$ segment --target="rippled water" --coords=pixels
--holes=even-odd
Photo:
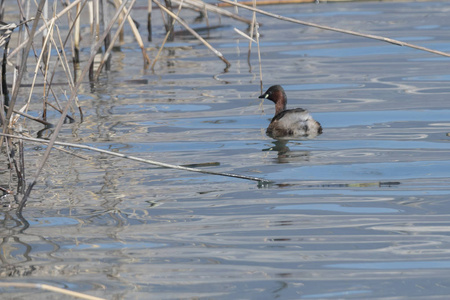
[[[91,89],[86,85],[80,98],[86,122],[67,125],[60,135],[61,140],[85,144],[126,154],[181,165],[211,163],[204,169],[254,176],[272,180],[273,184],[259,188],[257,182],[161,168],[75,149],[82,158],[55,151],[23,214],[28,224],[17,218],[4,198],[1,214],[0,273],[3,282],[44,283],[110,299],[446,299],[450,291],[450,148],[449,59],[403,47],[292,24],[260,16],[262,64],[264,87],[282,83],[288,95],[290,107],[307,107],[324,128],[324,133],[314,140],[277,142],[265,136],[264,131],[274,111],[270,102],[261,111],[257,55],[253,46],[250,68],[247,62],[248,42],[233,32],[232,26],[245,31],[246,26],[225,18],[221,20],[224,26],[203,35],[231,61],[232,67],[225,73],[223,63],[196,41],[185,35],[168,44],[154,71],[142,71],[140,49],[130,37],[122,52],[114,53],[113,70]],[[445,2],[390,3],[378,2],[341,3],[267,6],[261,8],[275,13],[312,22],[389,37],[442,51],[450,51],[448,37],[450,4]],[[59,298],[49,292],[15,288],[0,288],[5,298]],[[27,144],[29,178],[45,149]],[[153,58],[165,32],[156,20],[154,41],[148,45]],[[134,17],[144,25],[146,15],[135,9]],[[183,17],[191,23],[196,13],[184,12]],[[210,23],[218,24],[218,18],[210,14]],[[250,13],[240,9],[242,15],[250,17]]]

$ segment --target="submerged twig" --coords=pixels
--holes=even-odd
[[[381,36],[366,34],[354,31],[337,28],[303,21],[292,18],[279,15],[238,3],[228,0],[218,0],[227,3],[233,6],[236,6],[265,15],[278,19],[285,21],[303,25],[317,28],[331,31],[338,32],[361,37],[382,41],[396,45],[403,46],[432,53],[435,54],[447,57],[450,57],[450,53],[447,53],[412,44],[389,38]]]
[[[254,181],[264,184],[270,183],[271,181],[261,178],[250,176],[228,173],[204,170],[196,168],[189,167],[170,164],[152,160],[131,156],[97,148],[89,146],[78,144],[62,142],[56,142],[56,141],[52,144],[63,146],[89,150],[131,160],[167,168],[175,169],[206,174],[237,178],[242,179]],[[34,138],[0,133],[1,136],[12,138],[16,138],[39,143],[50,144],[48,140]]]

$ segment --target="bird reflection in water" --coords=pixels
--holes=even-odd
[[[287,145],[289,142],[289,140],[275,140],[273,141],[272,142],[273,146],[269,148],[264,149],[261,151],[275,151],[278,153],[277,158],[278,163],[285,163],[296,162],[309,161],[310,155],[310,151],[298,150],[291,151],[289,147]]]

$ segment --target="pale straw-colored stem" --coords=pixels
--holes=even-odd
[[[34,288],[54,292],[65,295],[82,299],[87,300],[106,300],[103,298],[101,298],[69,290],[60,288],[45,284],[35,283],[31,283],[11,282],[0,282],[0,287],[5,288],[13,287],[16,288]]]
[[[141,158],[119,153],[101,149],[89,146],[79,144],[60,142],[55,142],[52,144],[62,146],[71,147],[93,151],[106,154],[139,162],[153,165],[161,167],[193,172],[230,177],[255,181],[265,184],[270,182],[269,180],[261,178],[250,176],[229,173],[210,171],[200,169],[170,164],[152,160]],[[16,138],[28,141],[37,142],[46,144],[50,144],[48,140],[34,138],[0,133],[1,136],[12,138]]]

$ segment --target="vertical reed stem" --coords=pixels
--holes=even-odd
[[[152,0],[148,0],[148,6],[147,23],[148,37],[148,41],[151,42],[152,40],[152,17],[151,19],[152,11]]]

